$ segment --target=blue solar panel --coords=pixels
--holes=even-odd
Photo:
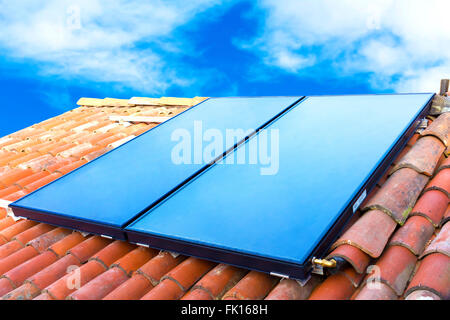
[[[167,193],[206,166],[209,161],[231,148],[236,144],[296,103],[301,97],[268,97],[266,98],[218,98],[210,99],[190,109],[67,175],[17,201],[11,205],[15,214],[37,220],[87,231],[109,234],[119,238],[124,236],[123,232],[116,230],[147,209]],[[189,136],[193,143],[198,138],[206,144],[218,133],[226,135],[227,129],[243,129],[232,133],[235,139],[228,139],[221,145],[203,157],[203,149],[196,153],[197,144],[192,143],[191,154],[173,152],[184,137]]]
[[[212,166],[126,228],[130,240],[195,256],[263,271],[279,273],[303,279],[310,268],[309,262],[313,256],[323,255],[337,236],[338,230],[354,212],[403,145],[412,134],[417,122],[424,114],[433,95],[429,94],[401,95],[329,96],[306,98],[261,132],[240,146],[221,163]],[[265,141],[269,141],[270,152],[250,165],[251,149],[260,151]],[[237,164],[235,159],[248,159],[245,164]],[[229,158],[235,160],[227,164]]]

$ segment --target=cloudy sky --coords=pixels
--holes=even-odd
[[[0,136],[56,115],[74,107],[79,96],[128,98],[134,96],[231,96],[329,94],[389,92],[436,92],[441,78],[450,77],[450,32],[449,27],[450,1],[444,0],[338,0],[275,0],[245,1],[167,0],[163,1],[81,0],[22,0],[12,1],[0,0],[0,88],[2,115],[0,119]]]

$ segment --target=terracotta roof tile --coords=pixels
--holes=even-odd
[[[25,186],[24,185],[24,189],[28,192],[31,192],[36,190],[40,188],[57,179],[63,175],[61,173],[56,172],[45,176],[44,177],[29,184]]]
[[[398,230],[394,235],[390,242],[390,245],[402,246],[410,250],[413,255],[419,256],[423,251],[427,243],[433,234],[434,228],[430,221],[420,216],[413,216],[408,219],[405,225],[398,229]]]
[[[44,154],[47,152],[41,151],[45,148],[53,144],[55,142],[46,140],[44,141],[40,141],[40,143],[33,146],[29,146],[22,150],[22,152],[30,153],[34,152],[38,152],[42,154]]]
[[[0,160],[0,166],[7,166],[10,162],[11,161],[19,158],[22,157],[23,154],[22,153],[18,153],[8,152],[9,153],[5,153],[3,157]]]
[[[362,288],[353,299],[356,300],[397,300],[398,298],[392,288],[381,282],[373,285],[367,285]]]
[[[8,151],[13,151],[17,153],[20,153],[23,147],[24,146],[28,144],[28,141],[26,140],[20,140],[17,142],[12,144],[8,144],[7,146],[2,147],[3,150]]]
[[[0,231],[1,231],[15,224],[15,221],[10,217],[6,217],[0,220]]]
[[[113,149],[111,147],[107,147],[105,148],[100,148],[83,156],[81,159],[81,161],[85,161],[87,162],[91,161],[96,158]]]
[[[415,291],[414,291],[409,295],[404,299],[406,300],[441,300],[441,298],[437,295],[427,290],[417,290]]]
[[[140,299],[161,281],[159,280],[168,272],[184,260],[184,256],[173,257],[169,252],[161,252],[145,264],[128,280],[105,297],[104,299],[110,300],[119,299]]]
[[[70,164],[74,162],[69,159],[67,159],[57,158],[57,159],[56,163],[49,166],[42,170],[44,170],[48,172],[52,173],[60,168]]]
[[[407,168],[403,168],[392,174],[382,188],[367,204],[363,210],[377,209],[389,214],[398,224],[403,224],[413,207],[417,199],[422,191],[428,180],[426,176],[418,173],[414,170]]]
[[[15,182],[15,186],[20,188],[24,188],[24,187],[41,179],[49,175],[50,173],[47,171],[39,171],[29,176],[19,180]]]
[[[426,186],[425,191],[432,190],[437,190],[443,192],[449,199],[450,197],[450,169],[445,169],[441,171],[430,181],[430,183]]]
[[[246,271],[229,265],[219,264],[199,280],[193,287],[182,299],[185,300],[201,300],[220,299],[224,293],[230,289],[245,275]]]
[[[13,168],[16,167],[17,167],[21,164],[28,162],[37,158],[41,156],[42,155],[38,152],[35,152],[27,154],[23,153],[19,153],[21,154],[21,156],[13,159],[8,162],[8,165]]]
[[[108,138],[114,135],[115,134],[110,132],[100,133],[95,133],[95,131],[93,135],[92,133],[89,139],[88,138],[86,142],[91,144],[93,145],[97,145],[98,142],[103,140],[104,139]]]
[[[24,283],[23,285],[9,292],[1,298],[4,300],[30,300],[37,296],[40,292],[41,291],[37,288],[31,283]]]
[[[122,257],[135,248],[136,246],[126,242],[122,241],[114,241],[96,254],[92,258],[88,259],[91,261],[94,260],[98,262],[103,265],[105,269],[108,269],[110,265],[120,258]]]
[[[49,246],[48,250],[54,253],[56,257],[61,257],[65,255],[69,249],[70,249],[76,245],[84,241],[86,239],[78,232],[74,232],[70,234],[62,238],[62,239],[55,243],[50,246]]]
[[[27,152],[28,150],[28,154],[31,151],[38,151],[36,150],[29,150],[32,149],[34,147],[43,143],[40,139],[28,139],[30,140],[26,140],[25,143],[21,146],[20,150],[18,150],[16,151],[23,152]]]
[[[154,287],[149,280],[145,276],[141,274],[135,273],[132,277],[120,285],[104,297],[103,300],[135,300],[139,299],[143,296]]]
[[[62,277],[67,274],[68,268],[71,266],[79,266],[80,262],[72,255],[67,255],[57,261],[51,265],[27,279],[25,282],[32,283],[34,287],[40,290],[44,289],[46,287]],[[33,295],[36,296],[36,294]]]
[[[182,287],[174,281],[170,280],[171,279],[166,279],[159,284],[142,297],[141,300],[175,300],[179,299],[183,296],[184,292]]]
[[[103,249],[111,243],[111,240],[106,239],[98,236],[94,236],[87,239],[67,252],[70,255],[74,256],[80,263],[84,263],[95,254],[99,252],[99,251]]]
[[[99,151],[107,149],[104,147],[95,145],[87,149],[81,151],[71,156],[74,157],[76,158],[74,159],[82,159],[86,156],[94,153],[94,154],[99,152]]]
[[[435,190],[431,190],[426,192],[421,196],[411,212],[412,216],[416,215],[425,217],[427,219],[435,226],[433,227],[438,227],[445,213],[448,206],[449,200],[447,196],[443,193],[439,191]]]
[[[154,287],[158,284],[163,276],[182,262],[186,258],[182,256],[173,257],[169,252],[162,251],[155,257],[138,269],[137,273],[144,275],[152,284]]]
[[[337,247],[326,259],[332,259],[336,257],[342,258],[351,264],[354,268],[356,272],[361,274],[364,273],[370,261],[370,257],[365,253],[356,247],[351,245],[345,245],[345,244]]]
[[[6,217],[7,217],[7,212],[5,208],[0,208],[0,221]],[[1,227],[0,229],[1,231]]]
[[[153,249],[149,249],[141,247],[138,247],[126,255],[115,262],[111,267],[112,268],[116,267],[122,270],[129,278],[132,274],[134,272],[152,258],[157,255],[157,251]]]
[[[388,241],[389,238],[394,231],[396,227],[395,221],[382,211],[376,210],[371,210],[363,215],[344,235],[339,238],[332,248],[336,248],[341,245],[351,245],[357,247],[370,256],[377,259],[381,254]]]
[[[424,137],[418,140],[408,153],[396,164],[391,173],[392,173],[402,168],[409,168],[413,169],[419,173],[424,174],[428,176],[432,176],[435,170],[437,164],[444,151],[445,147],[439,139],[429,136],[431,137]],[[407,150],[406,148],[403,150]]]
[[[422,257],[428,255],[432,253],[440,253],[446,255],[450,258],[450,223],[446,223],[442,228],[439,233],[436,237],[426,249],[422,256]]]
[[[10,282],[8,286],[4,280],[0,286],[0,296],[2,296],[14,289],[23,284],[26,279],[51,265],[59,259],[59,257],[54,250],[47,250],[12,269],[5,273],[3,277]],[[59,247],[63,247],[70,248],[78,242],[72,241],[68,241],[64,238],[56,243]],[[37,288],[36,284],[33,285]],[[71,236],[66,237],[70,238]]]
[[[84,152],[91,149],[92,145],[88,143],[84,143],[79,145],[75,144],[72,145],[71,148],[58,152],[57,156],[58,155],[64,158],[74,157],[72,158],[79,159],[79,154],[84,155],[83,151]]]
[[[67,229],[61,228],[56,228],[44,234],[43,234],[32,240],[27,243],[27,246],[31,246],[32,247],[39,252],[42,252],[65,237],[71,233],[72,233],[72,231]]]
[[[38,223],[28,220],[21,220],[16,223],[0,231],[0,239],[4,239],[6,243],[7,242],[10,241],[13,237],[26,230],[36,225]]]
[[[55,170],[54,173],[59,173],[60,175],[64,175],[78,168],[87,163],[87,160],[79,160],[63,166]]]
[[[9,186],[21,179],[25,178],[33,174],[34,173],[32,170],[28,169],[25,170],[21,169],[14,169],[2,174],[0,177],[0,186],[4,188]]]
[[[363,275],[357,274],[353,268],[349,267],[338,273],[330,276],[317,286],[309,298],[309,300],[348,300],[356,290],[359,284],[363,277]]]
[[[24,246],[30,241],[56,228],[47,224],[40,223],[18,234],[11,239],[11,241],[15,241],[19,242],[22,246]]]
[[[109,134],[114,134],[113,130],[117,128],[120,130],[122,129],[120,124],[118,123],[111,123],[107,125],[99,128],[93,131],[95,133],[99,133],[104,134],[108,133]],[[96,140],[96,144],[100,141],[102,140]]]
[[[50,155],[48,154],[44,154],[40,156],[39,156],[28,161],[22,163],[18,165],[19,168],[24,169],[30,169],[36,172],[44,169],[48,166],[52,165],[56,163],[56,159]]]
[[[260,300],[265,298],[274,287],[276,284],[278,279],[275,278],[266,274],[254,271],[251,271],[231,289],[223,296],[223,300]]]
[[[67,299],[76,300],[97,300],[101,299],[117,287],[128,279],[127,275],[119,268],[113,268],[99,275],[68,296]]]
[[[123,139],[125,134],[117,133],[118,134],[114,134],[108,137],[96,142],[95,144],[100,147],[107,147],[111,144],[119,140]]]
[[[4,295],[21,285],[26,278],[34,274],[48,266],[57,260],[57,257],[52,253],[47,251],[28,260],[5,273],[0,280],[0,296]]]
[[[309,281],[304,285],[300,285],[297,281],[290,279],[282,279],[267,296],[264,300],[306,300],[314,289],[321,281],[318,276],[313,275]]]
[[[55,144],[52,148],[48,150],[48,153],[55,157],[60,155],[60,153],[65,152],[63,151],[69,150],[75,147],[76,145],[72,143],[67,143],[62,141],[57,144]]]
[[[445,146],[449,146],[450,123],[450,113],[448,112],[441,115],[425,130],[420,134],[423,136],[434,136],[438,138],[442,141]]]
[[[29,193],[29,192],[24,189],[22,190],[20,190],[8,195],[9,196],[4,197],[4,200],[15,201],[21,198]]]
[[[78,266],[82,263],[74,255],[68,254],[36,274],[25,280],[23,285],[6,295],[5,299],[32,299],[39,295],[43,289],[62,277],[66,275],[70,267]],[[72,250],[85,252],[84,255],[89,255],[89,253],[95,253],[95,250],[100,248],[97,241],[95,241],[95,236],[75,246]],[[88,258],[83,259],[87,260]]]
[[[4,137],[0,139],[0,149],[1,149],[11,144],[21,141],[21,140],[15,138],[9,137]]]
[[[62,123],[65,121],[60,118],[56,117],[55,118],[49,119],[38,124],[37,124],[33,126],[37,126],[40,128],[45,130],[49,130],[53,127],[60,123]]]
[[[156,251],[140,247],[128,253],[113,264],[110,269],[95,278],[69,296],[70,299],[93,300],[101,299],[123,283],[128,280],[132,273],[146,262],[153,256],[156,254]]]
[[[447,169],[449,169],[450,167],[450,158],[444,158],[442,162],[440,163],[437,171],[435,172],[438,173],[442,170]]]
[[[69,135],[63,138],[61,138],[61,141],[68,143],[72,143],[76,146],[84,145],[86,143],[85,140],[90,134],[90,132],[86,132],[80,131],[82,132],[73,132]]]
[[[20,187],[16,185],[13,185],[6,188],[0,190],[0,199],[6,198],[8,196],[16,192],[21,190],[21,187]],[[1,211],[4,212],[6,215],[6,211],[5,210]],[[2,207],[1,209],[3,209]]]
[[[153,299],[157,300],[166,299],[180,299],[189,288],[199,279],[215,265],[210,262],[193,258],[191,257],[184,261],[166,274],[161,280],[161,282],[140,299],[146,300]]]
[[[420,265],[418,270],[412,279],[405,294],[406,297],[416,290],[427,290],[439,296],[440,298],[445,300],[450,299],[450,258],[447,256],[440,253],[433,253],[425,257]]]
[[[60,131],[54,131],[49,134],[51,135],[48,139],[48,141],[52,142],[52,144],[43,148],[41,147],[39,151],[39,152],[43,153],[50,152],[48,151],[55,149],[53,148],[58,148],[68,143],[62,140],[64,139],[64,138],[69,136],[73,133],[62,130]]]
[[[20,242],[16,241],[9,241],[11,242],[4,243],[4,244],[0,246],[0,259],[2,259],[23,248],[24,247]]]
[[[15,252],[0,260],[0,274],[2,275],[6,273],[8,271],[23,263],[39,254],[40,253],[33,248],[33,247],[28,246],[26,247],[21,249]]]
[[[398,296],[401,296],[405,289],[409,279],[415,268],[417,257],[407,249],[401,246],[391,246],[386,251],[378,261],[376,265],[379,268],[373,274],[368,277],[367,282],[370,283],[376,281],[380,281],[391,287]]]
[[[91,260],[78,268],[73,268],[71,272],[67,273],[62,277],[58,279],[43,290],[42,293],[50,295],[54,299],[58,300],[62,300],[75,291],[80,288],[93,279],[102,273],[106,270],[102,264],[95,260]]]

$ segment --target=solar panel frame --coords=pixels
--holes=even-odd
[[[177,252],[210,260],[269,273],[274,273],[297,279],[306,279],[313,269],[312,258],[317,257],[323,257],[328,251],[332,244],[339,236],[343,228],[348,221],[355,213],[354,207],[359,205],[361,200],[373,189],[381,177],[385,174],[392,162],[398,155],[414,133],[421,119],[427,115],[431,106],[433,95],[430,94],[430,98],[415,118],[411,120],[410,124],[398,138],[393,146],[379,165],[367,179],[358,192],[343,211],[332,227],[318,244],[303,264],[293,263],[233,250],[221,248],[214,245],[201,244],[150,233],[144,233],[133,229],[133,223],[126,228],[128,240],[132,242],[147,244],[153,247]],[[300,103],[297,107],[300,107],[308,98]],[[196,183],[194,178],[190,183]],[[153,213],[150,209],[149,214]],[[284,116],[288,116],[287,112]]]

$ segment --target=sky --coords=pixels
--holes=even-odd
[[[183,97],[206,96],[258,96],[416,92],[437,92],[440,79],[450,77],[450,1],[444,0],[339,0],[261,0],[257,1],[183,0],[148,1],[118,0],[20,0],[14,1],[0,0],[0,94],[1,100],[0,137],[74,108],[79,97],[114,98],[176,96]]]

